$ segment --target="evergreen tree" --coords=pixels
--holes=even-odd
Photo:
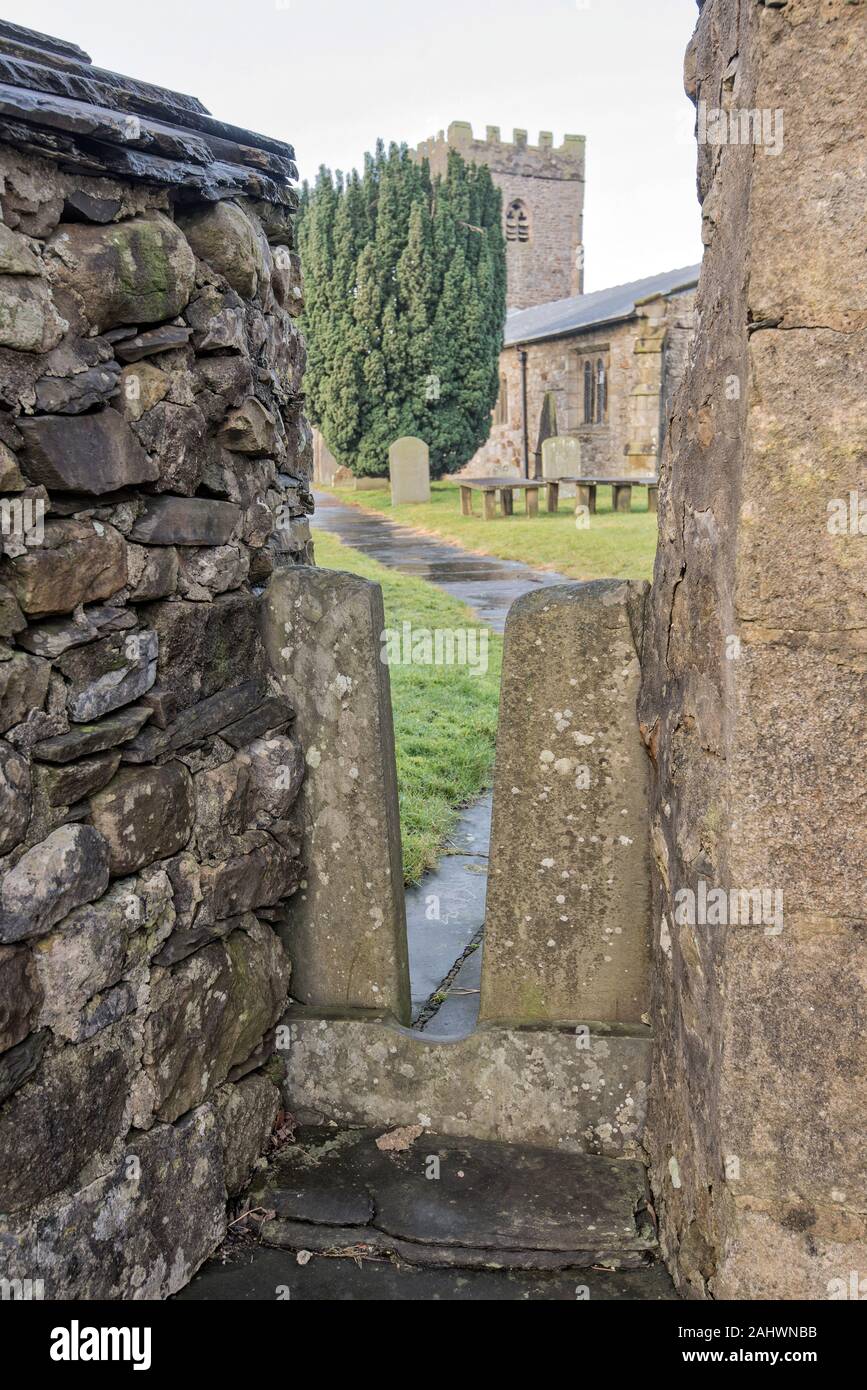
[[[486,167],[467,164],[457,152],[450,152],[445,176],[432,179],[427,161],[416,161],[405,147],[378,141],[374,153],[366,156],[362,175],[336,176],[321,168],[314,187],[303,186],[299,239],[305,279],[304,327],[308,341],[307,399],[310,414],[336,458],[358,475],[386,475],[389,445],[402,434],[417,434],[429,444],[433,476],[459,470],[487,438],[498,389],[498,364],[505,313],[506,264],[499,193]]]

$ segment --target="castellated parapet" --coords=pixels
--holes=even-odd
[[[575,295],[583,292],[583,216],[585,169],[585,137],[567,134],[559,146],[555,146],[552,132],[540,132],[537,145],[528,144],[528,131],[515,128],[511,142],[501,140],[499,127],[487,126],[485,140],[475,138],[469,122],[456,121],[417,147],[418,156],[429,160],[433,174],[444,174],[449,149],[457,150],[468,162],[487,165],[502,194],[508,270],[507,308],[518,309]]]

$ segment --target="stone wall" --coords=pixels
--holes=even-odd
[[[274,567],[308,559],[310,434],[300,410],[304,347],[294,322],[301,295],[292,228],[294,196],[285,181],[269,185],[260,168],[290,159],[246,143],[248,165],[227,173],[201,134],[173,133],[174,162],[146,154],[147,122],[114,110],[179,110],[210,137],[217,125],[197,103],[96,70],[85,91],[113,104],[99,110],[63,95],[42,98],[54,121],[12,122],[7,99],[0,134],[0,490],[4,505],[0,595],[0,1278],[42,1280],[46,1297],[155,1298],[181,1287],[225,1231],[225,1201],[243,1187],[269,1136],[280,1096],[268,1073],[274,1026],[286,1002],[290,968],[276,930],[303,874],[293,806],[304,770],[292,709],[273,683],[259,633],[260,596]],[[45,57],[45,90],[92,72],[77,49],[3,26],[0,59],[6,78],[22,45]]]
[[[558,434],[580,439],[583,473],[606,476],[639,475],[656,471],[662,419],[684,371],[693,330],[694,290],[668,296],[657,296],[640,305],[637,318],[527,344],[527,405],[530,476],[540,476],[542,427],[546,396],[552,396]],[[500,376],[505,385],[504,409],[495,410],[490,437],[464,469],[468,477],[523,471],[521,363],[517,346],[508,346],[500,355]],[[582,361],[601,357],[606,364],[608,376],[608,423],[585,425]]]
[[[836,0],[778,0],[775,5],[707,0],[686,59],[687,90],[711,109],[783,112],[783,150],[730,144],[699,146],[699,181],[706,251],[698,296],[699,327],[694,357],[674,413],[660,496],[660,535],[645,656],[640,722],[655,769],[655,1060],[648,1134],[655,1197],[666,1254],[687,1296],[743,1299],[838,1297],[867,1271],[867,1163],[863,1138],[867,1067],[863,748],[865,589],[863,500],[867,451],[867,312],[863,260],[853,253],[863,228],[867,6]],[[731,911],[729,892],[760,887],[772,892],[770,913]],[[725,889],[724,914],[698,911],[700,884]],[[828,526],[845,506],[848,525]]]
[[[485,140],[475,139],[469,122],[452,122],[446,131],[418,146],[418,156],[430,159],[432,173],[445,173],[449,149],[455,149],[469,162],[487,165],[502,194],[504,218],[510,202],[518,198],[525,206],[529,221],[529,240],[507,240],[507,308],[519,309],[581,293],[583,289],[583,215],[585,168],[585,137],[568,134],[557,148],[549,131],[540,133],[537,146],[528,145],[527,131],[514,130],[512,142],[502,141],[498,127],[488,127]]]

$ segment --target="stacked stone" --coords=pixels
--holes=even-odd
[[[301,876],[299,834],[292,812],[304,769],[293,713],[270,674],[259,634],[260,596],[274,566],[309,559],[311,436],[301,411],[300,275],[292,228],[291,149],[214,123],[197,102],[94,70],[73,47],[0,24],[0,491],[4,520],[0,564],[0,1214],[0,1278],[43,1280],[47,1297],[161,1297],[180,1287],[225,1232],[225,1199],[241,1190],[271,1131],[279,1096],[267,1066],[290,972],[277,931]],[[154,140],[139,115],[156,109],[210,131],[210,142],[154,120]],[[230,132],[237,165],[216,165]]]

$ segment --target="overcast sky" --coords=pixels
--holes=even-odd
[[[198,96],[215,116],[294,143],[302,176],[312,178],[321,162],[335,169],[357,166],[378,136],[415,144],[457,119],[471,122],[480,137],[487,125],[499,125],[504,139],[518,126],[535,144],[539,130],[552,130],[557,144],[566,131],[588,138],[585,216],[587,291],[696,262],[701,258],[691,106],[682,91],[682,58],[697,15],[695,0],[153,0],[133,5],[119,0],[4,0],[3,18],[79,43],[99,65]]]

